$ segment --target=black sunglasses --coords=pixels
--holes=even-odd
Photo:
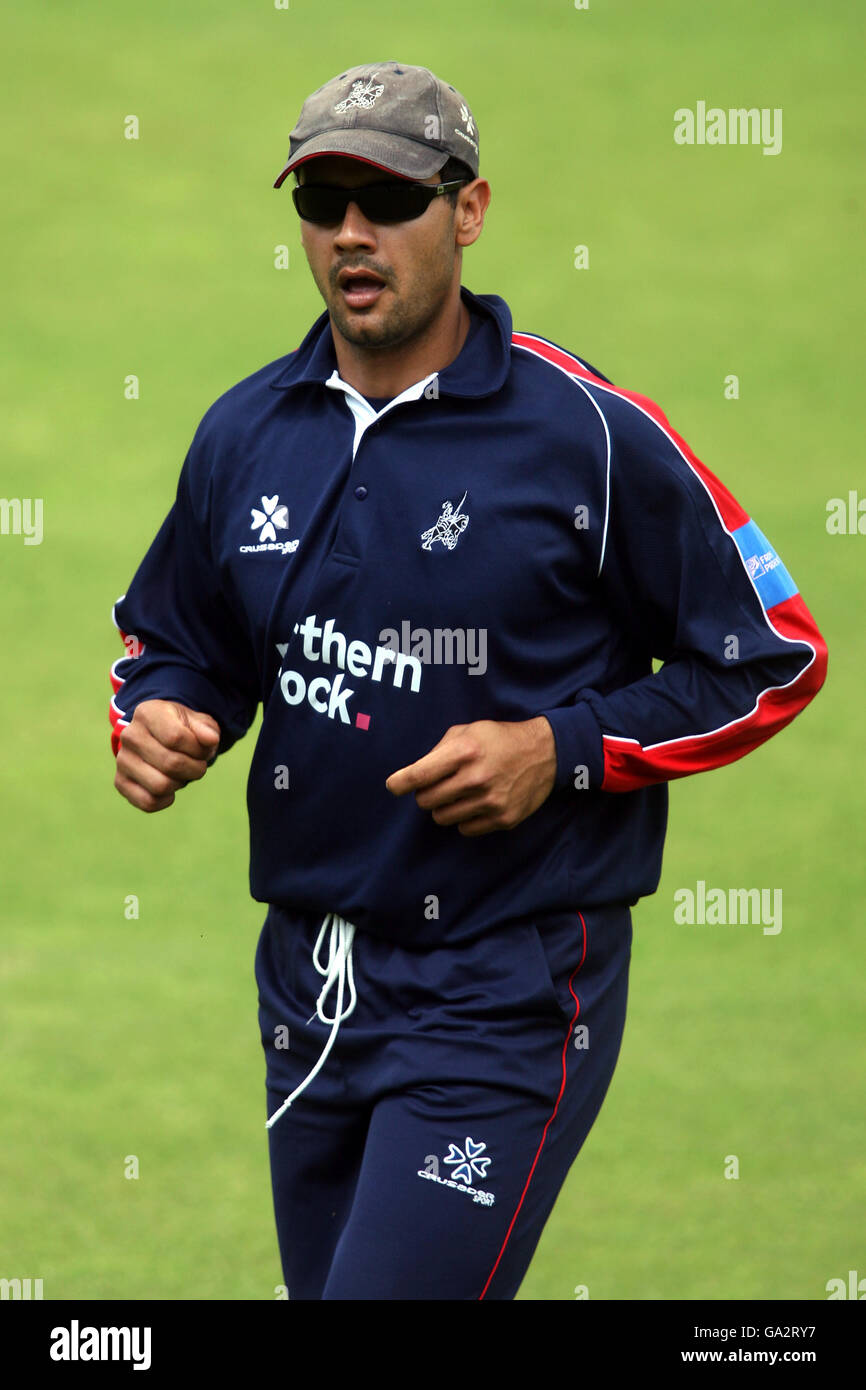
[[[369,184],[354,188],[322,184],[303,184],[292,188],[292,197],[299,216],[304,220],[321,225],[341,225],[350,202],[355,202],[369,222],[390,223],[412,220],[422,215],[433,199],[470,181],[465,178],[436,185],[400,181]]]

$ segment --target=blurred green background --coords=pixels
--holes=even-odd
[[[166,814],[142,816],[114,792],[107,714],[109,664],[123,652],[109,615],[172,501],[178,472],[200,416],[221,391],[296,345],[322,307],[304,259],[288,189],[272,191],[303,97],[347,65],[393,58],[430,67],[467,95],[480,130],[481,162],[494,194],[482,240],[464,254],[464,284],[508,300],[516,328],[539,333],[584,356],[619,384],[651,396],[778,547],[829,643],[827,686],[791,728],[736,766],[675,784],[660,891],[636,909],[629,1021],[613,1087],[548,1224],[520,1298],[568,1301],[585,1284],[591,1299],[824,1299],[827,1280],[865,1271],[863,1069],[862,607],[865,537],[826,534],[826,501],[863,488],[861,400],[863,148],[858,70],[864,35],[860,4],[777,0],[696,6],[693,0],[457,3],[418,6],[291,0],[290,9],[226,0],[152,0],[144,7],[48,1],[4,16],[3,169],[3,496],[44,498],[43,544],[2,534],[2,1028],[0,1032],[0,1277],[42,1277],[45,1298],[272,1299],[281,1277],[271,1207],[252,955],[265,909],[248,898],[244,783],[256,730]],[[783,888],[784,930],[675,925],[673,892],[696,884]],[[783,151],[674,144],[673,112],[706,105],[783,108]],[[274,269],[274,247],[291,246],[289,270]],[[140,377],[140,399],[124,399],[126,375]],[[724,1179],[726,1155],[739,1157],[740,1179]],[[738,375],[740,399],[725,399],[725,376]],[[139,117],[140,139],[124,139],[126,116]],[[139,1180],[124,1178],[126,1155],[139,1157]],[[589,269],[574,269],[577,244],[589,247]],[[140,898],[138,919],[123,915],[129,894]]]

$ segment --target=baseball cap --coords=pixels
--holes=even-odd
[[[459,91],[435,76],[429,69],[392,61],[353,67],[325,83],[305,99],[296,125],[290,133],[289,158],[273,186],[278,189],[291,171],[311,157],[328,154],[352,157],[410,179],[426,179],[438,171],[450,156],[462,160],[477,178],[479,157],[478,132],[470,108]]]

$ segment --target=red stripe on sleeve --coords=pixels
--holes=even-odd
[[[797,594],[767,610],[768,620],[783,637],[811,646],[815,653],[798,677],[785,686],[771,688],[760,693],[754,708],[741,718],[708,733],[674,740],[644,748],[635,740],[603,735],[605,768],[602,790],[613,792],[628,792],[657,782],[670,780],[728,764],[743,756],[789,724],[822,687],[827,670],[827,647],[801,595]]]
[[[122,730],[128,727],[128,722],[117,708],[112,700],[109,706],[109,718],[112,726],[111,745],[112,752],[116,758],[119,749],[121,738]]]
[[[128,726],[129,722],[116,705],[113,696],[109,705],[109,717],[112,728],[111,741],[112,754],[116,757],[120,746],[122,730]],[[139,657],[144,650],[144,645],[135,635],[125,633],[114,620],[127,653],[118,661]],[[110,667],[110,680],[114,696],[117,694],[125,681],[116,672],[117,661]]]
[[[530,350],[572,375],[596,385],[605,391],[628,400],[652,418],[668,436],[703,482],[715,503],[724,524],[732,532],[749,520],[749,515],[716,476],[698,459],[684,439],[674,431],[660,407],[649,398],[613,385],[594,375],[576,358],[558,347],[526,334],[514,333],[511,340],[517,345]]]

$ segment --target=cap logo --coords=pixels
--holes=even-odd
[[[382,84],[374,86],[373,83],[377,73],[365,81],[357,78],[353,83],[350,95],[338,103],[333,108],[335,112],[342,114],[354,108],[368,109],[372,107],[385,88]]]
[[[460,111],[460,118],[464,122],[466,129],[464,130],[458,127],[453,127],[453,134],[470,146],[477,157],[478,153],[478,144],[474,137],[475,133],[473,118],[468,108],[465,104],[461,104]]]

